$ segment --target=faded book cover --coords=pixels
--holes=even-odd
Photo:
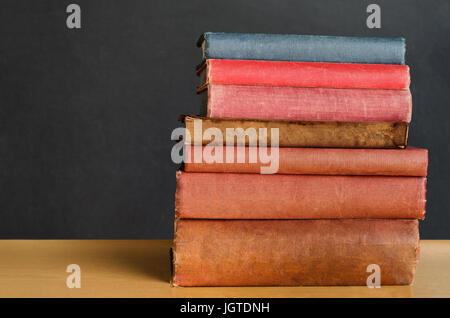
[[[363,37],[335,36],[311,35],[279,34],[237,33],[215,32],[206,32],[197,40],[197,45],[202,51],[202,61],[209,59],[268,60],[318,62],[349,63],[392,64],[405,64],[405,38]]]
[[[401,90],[363,89],[350,88],[346,89],[336,88],[276,86],[239,85],[223,84],[208,84],[199,90],[201,106],[202,111],[207,110],[202,115],[215,118],[245,118],[295,120],[350,121],[410,122],[412,111],[412,98],[409,89]]]
[[[259,140],[264,137],[268,146],[290,147],[345,148],[405,148],[407,144],[408,130],[409,124],[404,122],[347,122],[325,121],[298,121],[276,120],[240,119],[230,119],[212,118],[189,115],[180,117],[181,121],[185,123],[186,133],[190,138],[185,139],[185,144],[200,145],[249,145],[253,146],[258,145]],[[237,129],[244,131],[244,142],[240,144],[236,136]],[[220,131],[220,136],[206,137],[205,131]],[[272,140],[273,128],[277,133],[278,138]],[[267,133],[260,136],[261,131]]]
[[[413,283],[415,270],[419,255],[419,241],[418,222],[414,220],[356,220],[176,220],[172,264],[173,268],[172,284],[176,286],[300,286],[365,285],[370,274],[367,269],[372,263],[380,267],[380,285],[408,285]]]
[[[189,172],[251,173],[264,173],[264,167],[275,166],[274,173],[281,174],[333,175],[375,175],[398,176],[427,176],[428,150],[409,146],[405,149],[349,149],[327,148],[271,148],[259,149],[255,147],[228,147],[218,148],[203,146],[186,146],[184,157],[184,171]]]
[[[233,173],[195,173],[177,171],[177,185],[175,199],[175,212],[177,218],[211,219],[323,219],[354,218],[423,219],[425,215],[426,195],[426,177],[367,176],[288,175],[274,174],[270,175]]]

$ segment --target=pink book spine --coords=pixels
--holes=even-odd
[[[412,98],[409,90],[350,89],[292,87],[278,86],[260,86],[209,84],[207,88],[207,116],[218,118],[244,118],[265,119],[343,121],[372,121],[411,122]]]

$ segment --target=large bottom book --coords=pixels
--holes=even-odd
[[[372,272],[367,270],[379,265],[380,285],[412,285],[419,253],[418,220],[391,220],[359,219],[337,220],[199,220],[177,219],[175,225],[175,235],[172,258],[172,284],[176,286],[242,286],[299,285],[365,285]]]

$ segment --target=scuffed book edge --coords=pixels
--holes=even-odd
[[[420,256],[420,238],[419,223],[420,222],[416,221],[415,232],[417,233],[416,238],[417,236],[417,242],[415,246],[415,251],[416,255],[415,256],[415,260],[414,264],[412,264],[411,268],[411,272],[412,276],[411,280],[408,285],[411,286],[413,286],[415,281],[416,276],[416,272],[417,266],[419,262]]]
[[[180,180],[182,173],[182,169],[178,169],[176,172],[176,182],[175,201],[175,219],[178,219],[180,214],[179,210],[180,202],[180,194],[182,186],[181,185]],[[176,231],[176,228],[175,229]]]
[[[422,202],[423,206],[422,207],[422,211],[420,217],[417,219],[423,220],[425,219],[426,213],[426,206],[427,198],[426,200],[427,192],[427,177],[423,177],[423,189],[422,191],[423,195]]]
[[[169,284],[170,282],[171,287],[177,287],[176,283],[174,283],[174,263],[173,259],[174,259],[173,251],[173,247],[172,246],[169,250],[170,268],[170,279]]]
[[[176,216],[174,223],[174,239],[172,245],[172,246],[169,251],[170,265],[170,286],[173,287],[180,287],[177,282],[176,277],[176,270],[177,260],[176,253],[177,233],[178,218]]]
[[[271,119],[249,118],[235,118],[223,117],[225,118],[201,116],[190,114],[179,114],[179,121],[183,123],[196,119],[209,121],[214,122],[231,121],[229,122],[237,121],[241,122],[245,121],[258,122],[276,122],[296,124],[300,125],[310,123],[339,123],[339,125],[348,124],[359,124],[382,123],[389,123],[397,126],[399,125],[406,126],[406,136],[408,132],[409,122],[395,122],[373,121],[337,121],[329,120],[331,121],[319,120],[303,120],[281,119]]]
[[[408,138],[410,122],[406,123],[405,133],[404,134],[403,141],[401,143],[397,144],[395,144],[398,148],[403,149],[405,149],[408,145]],[[396,124],[398,124],[397,122]]]
[[[179,216],[179,196],[181,186],[180,185],[179,180],[181,177],[182,171],[182,167],[176,171],[176,180],[175,203],[175,209],[174,232],[174,237],[172,245],[170,249],[170,285],[173,287],[179,287],[177,282],[176,275],[177,269],[176,271],[177,261],[176,251],[177,237],[177,231]]]
[[[207,59],[209,57],[205,56],[207,55],[208,41],[205,39],[207,39],[207,35],[212,32],[206,32],[202,34],[197,41],[196,45],[201,48],[201,52],[202,56],[201,61],[196,67],[196,70],[199,70],[204,63]]]

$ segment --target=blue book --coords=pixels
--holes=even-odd
[[[292,61],[317,62],[356,63],[385,64],[405,64],[405,42],[404,38],[356,37],[279,34],[259,34],[206,32],[199,39],[197,45],[202,48],[202,61],[209,59],[230,59],[253,60]]]

